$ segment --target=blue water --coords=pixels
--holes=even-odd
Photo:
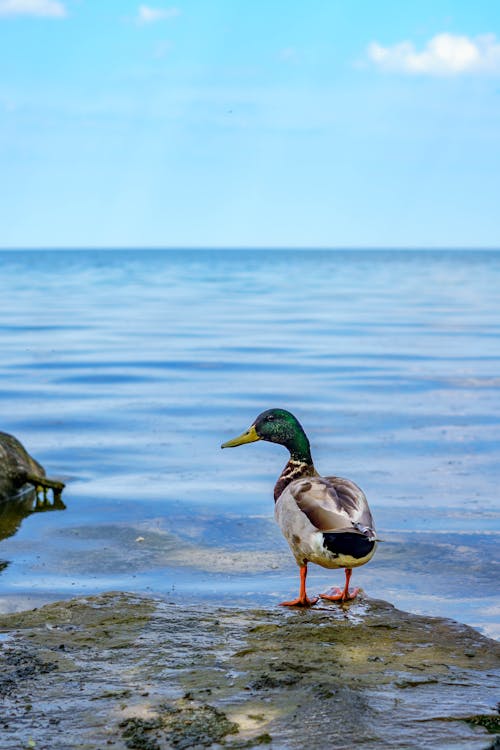
[[[292,557],[273,520],[272,486],[287,457],[281,446],[260,443],[220,452],[220,443],[244,431],[261,410],[277,405],[293,411],[307,429],[318,470],[350,477],[366,490],[382,542],[372,563],[354,572],[353,580],[368,593],[414,612],[450,616],[499,637],[500,353],[500,252],[364,251],[84,251],[0,252],[0,430],[15,434],[52,475],[66,478],[65,511],[14,515],[12,508],[0,520],[0,611],[4,612],[79,593],[116,589],[151,591],[177,601],[209,600],[271,606],[297,592],[298,574]],[[310,593],[341,583],[343,573],[310,567]]]

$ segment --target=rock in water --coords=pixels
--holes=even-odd
[[[55,499],[60,495],[64,487],[63,482],[47,478],[44,468],[34,459],[30,455],[16,438],[4,432],[0,432],[0,500],[12,497],[20,492],[25,485],[33,485],[37,491],[41,490],[45,493],[47,489],[52,489]]]

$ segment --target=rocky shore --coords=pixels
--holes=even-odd
[[[280,608],[254,610],[176,604],[123,592],[53,603],[39,609],[0,616],[0,749],[9,750],[22,748],[100,750],[105,748],[151,750],[222,747],[231,748],[352,748],[497,748],[500,645],[470,628],[448,620],[411,615],[378,600],[363,599],[348,606],[324,605],[305,611],[287,611]]]

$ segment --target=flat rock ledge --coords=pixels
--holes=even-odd
[[[498,697],[500,644],[452,621],[407,614],[382,601],[365,599],[344,607],[331,603],[306,611],[271,609],[254,610],[185,605],[130,594],[115,592],[51,604],[35,610],[0,616],[0,750],[78,748],[82,750],[131,749],[150,750],[201,748],[342,748],[488,748],[499,747]]]

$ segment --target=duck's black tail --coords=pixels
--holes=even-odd
[[[348,555],[356,559],[362,559],[371,553],[375,545],[375,541],[370,539],[364,534],[354,531],[346,531],[344,532],[323,532],[324,547],[329,550],[332,554],[343,555]]]

